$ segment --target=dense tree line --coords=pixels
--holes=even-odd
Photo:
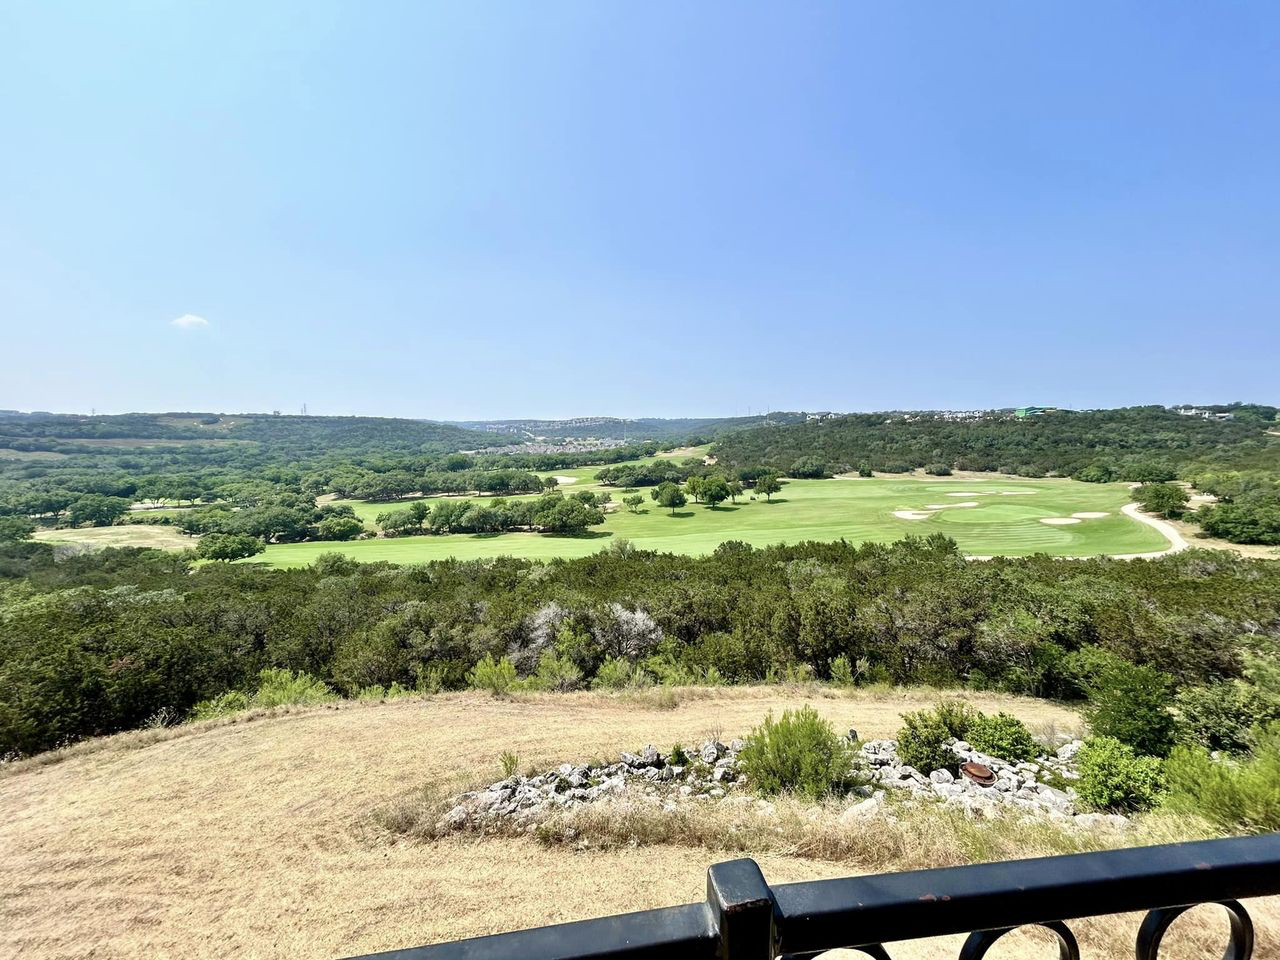
[[[601,496],[589,491],[579,491],[567,496],[556,489],[536,498],[511,501],[501,498],[478,502],[462,500],[441,499],[430,502],[419,500],[402,509],[396,509],[377,515],[376,521],[380,529],[390,536],[419,534],[484,533],[523,531],[562,534],[580,534],[590,527],[604,522],[603,506],[609,499],[608,495]]]
[[[48,545],[26,542],[0,547],[0,751],[34,752],[74,738],[138,726],[163,709],[184,713],[197,702],[232,689],[252,690],[258,672],[269,667],[308,671],[347,694],[372,685],[413,685],[427,673],[446,686],[461,686],[469,669],[485,654],[510,657],[521,672],[532,672],[549,653],[572,662],[585,681],[620,659],[654,675],[702,676],[711,668],[732,682],[796,674],[829,677],[834,663],[855,664],[861,680],[963,684],[1058,697],[1078,696],[1100,654],[1161,667],[1179,687],[1238,680],[1251,668],[1251,657],[1274,666],[1280,633],[1280,565],[1198,550],[1144,562],[1035,558],[966,562],[949,539],[934,537],[884,545],[806,544],[757,550],[730,542],[704,558],[635,551],[623,545],[588,557],[544,563],[510,558],[397,567],[327,555],[305,570],[271,570],[248,565],[209,564],[193,569],[187,557],[145,550],[113,550],[56,561]]]
[[[1026,476],[1071,476],[1081,480],[1156,482],[1191,476],[1215,465],[1280,470],[1280,438],[1267,434],[1265,427],[1274,422],[1276,407],[1238,407],[1235,420],[1223,422],[1182,415],[1161,406],[1078,412],[1060,412],[1025,418],[999,415],[961,421],[934,414],[867,414],[731,433],[717,440],[712,451],[723,464],[735,469],[759,469],[763,466],[791,476],[819,475],[818,471],[849,472],[864,467],[883,472],[901,472],[936,465],[957,469],[1004,472]]]

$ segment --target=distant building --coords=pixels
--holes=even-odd
[[[1216,412],[1211,410],[1193,407],[1181,407],[1175,409],[1179,414],[1185,416],[1195,416],[1206,420],[1227,421],[1234,420],[1234,414],[1229,412]]]
[[[1049,407],[1027,406],[1016,408],[1015,415],[1018,419],[1034,416],[1038,416],[1050,413],[1056,412],[1058,408]]]

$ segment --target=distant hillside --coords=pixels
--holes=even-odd
[[[725,418],[645,418],[627,419],[608,417],[585,417],[557,420],[531,419],[456,421],[453,425],[470,430],[502,434],[513,439],[508,441],[609,439],[634,441],[651,440],[662,442],[709,439],[727,432],[761,426],[804,422],[809,415],[803,412],[776,412],[765,415]]]
[[[1201,408],[1232,415],[1230,420],[1208,419],[1157,406],[1076,412],[1058,411],[1020,418],[1004,411],[964,417],[938,412],[864,414],[729,433],[717,440],[712,451],[721,463],[736,469],[767,467],[792,475],[850,471],[864,465],[876,471],[900,472],[929,466],[1015,473],[1026,476],[1088,474],[1087,479],[1147,480],[1174,476],[1193,466],[1230,466],[1234,468],[1280,468],[1280,443],[1265,431],[1275,421],[1276,407],[1234,404]]]
[[[364,417],[294,416],[266,414],[218,414],[194,412],[148,413],[91,416],[66,414],[0,412],[0,448],[81,452],[98,445],[116,447],[198,444],[202,441],[252,441],[301,455],[333,454],[445,452],[494,446],[500,442],[491,434],[470,431],[454,425],[420,420]]]

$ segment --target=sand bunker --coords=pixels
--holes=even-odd
[[[984,495],[980,492],[951,492],[946,494],[947,496],[956,497],[971,497]]]
[[[1109,512],[1088,511],[1083,512],[1076,512],[1071,515],[1072,518],[1081,519],[1097,519],[1109,516]]]
[[[949,504],[932,504],[926,505],[926,509],[933,510],[956,508],[976,507],[980,505],[977,501],[964,502]]]
[[[578,478],[569,476],[557,475],[554,478],[559,485],[566,485],[578,482]]]
[[[1042,518],[1039,522],[1050,525],[1068,525],[1080,523],[1082,520],[1072,517],[1058,517],[1054,518]]]
[[[932,511],[903,510],[893,511],[894,516],[900,519],[907,520],[922,520],[932,516]]]
[[[1015,490],[1011,491],[1001,491],[999,495],[1033,495],[1039,492],[1034,490]]]

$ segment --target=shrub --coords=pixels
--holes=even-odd
[[[582,672],[568,656],[559,655],[554,651],[549,650],[540,658],[536,672],[524,682],[529,689],[557,692],[566,692],[579,688],[582,684]]]
[[[951,736],[959,740],[968,739],[972,727],[983,718],[983,714],[963,701],[953,698],[942,700],[934,707],[934,711]]]
[[[837,735],[831,725],[809,705],[795,711],[786,710],[776,722],[770,712],[761,726],[753,730],[739,756],[739,765],[755,789],[766,794],[789,792],[814,800],[828,795],[846,792],[854,783],[855,752],[849,742]]]
[[[1076,787],[1079,798],[1085,805],[1098,810],[1133,811],[1146,809],[1154,805],[1160,796],[1162,766],[1159,760],[1150,756],[1140,756],[1128,745],[1112,737],[1094,736],[1085,742],[1077,757],[1079,776]]]
[[[1240,753],[1246,751],[1251,744],[1251,728],[1280,718],[1277,706],[1250,684],[1237,680],[1215,683],[1207,686],[1186,688],[1178,692],[1175,702],[1179,714],[1178,739],[1185,744],[1202,746],[1208,749]]]
[[[855,675],[848,657],[841,655],[830,662],[830,675],[832,683],[839,686],[853,686],[855,682]]]
[[[623,658],[611,658],[603,662],[598,669],[592,684],[598,688],[618,690],[626,687],[632,678],[634,669],[632,664]]]
[[[517,682],[516,668],[509,658],[505,657],[495,661],[491,654],[486,654],[467,675],[468,684],[472,689],[488,690],[494,697],[503,696],[510,692]]]
[[[690,757],[681,744],[677,743],[672,748],[667,759],[667,763],[673,766],[683,766],[688,765],[690,761]]]
[[[294,673],[286,669],[268,668],[259,673],[259,686],[251,701],[254,707],[269,707],[289,705],[308,705],[326,703],[338,699],[337,695],[322,681],[304,672]]]
[[[361,701],[376,701],[391,700],[415,696],[419,692],[414,689],[405,687],[398,682],[394,682],[388,687],[376,684],[359,688],[355,694],[354,699]]]
[[[1012,715],[1002,712],[992,716],[980,716],[972,724],[966,739],[976,749],[985,754],[1011,762],[1032,761],[1040,752],[1040,746],[1022,721]]]
[[[440,665],[426,666],[422,664],[418,664],[415,669],[416,679],[415,689],[417,693],[430,695],[438,693],[445,689],[447,674],[446,668]]]
[[[226,715],[248,709],[250,705],[250,697],[242,691],[231,690],[211,699],[199,702],[190,710],[189,719],[193,721],[209,719]]]
[[[519,765],[519,755],[512,751],[506,750],[499,756],[499,761],[503,778],[508,778],[513,776],[517,772]]]
[[[1156,669],[1117,660],[1103,669],[1091,692],[1091,703],[1084,713],[1092,731],[1096,736],[1113,738],[1143,754],[1162,757],[1167,755],[1174,742],[1175,721],[1170,711],[1172,678]]]
[[[898,734],[898,755],[903,764],[909,765],[926,774],[939,769],[948,769],[954,773],[958,768],[958,758],[946,743],[954,736],[935,709],[904,714],[903,725]]]
[[[1197,814],[1230,831],[1266,832],[1280,830],[1280,724],[1273,724],[1259,732],[1254,754],[1240,763],[1214,761],[1203,747],[1187,746],[1175,748],[1166,763],[1166,781],[1170,792],[1166,803],[1173,811]]]

